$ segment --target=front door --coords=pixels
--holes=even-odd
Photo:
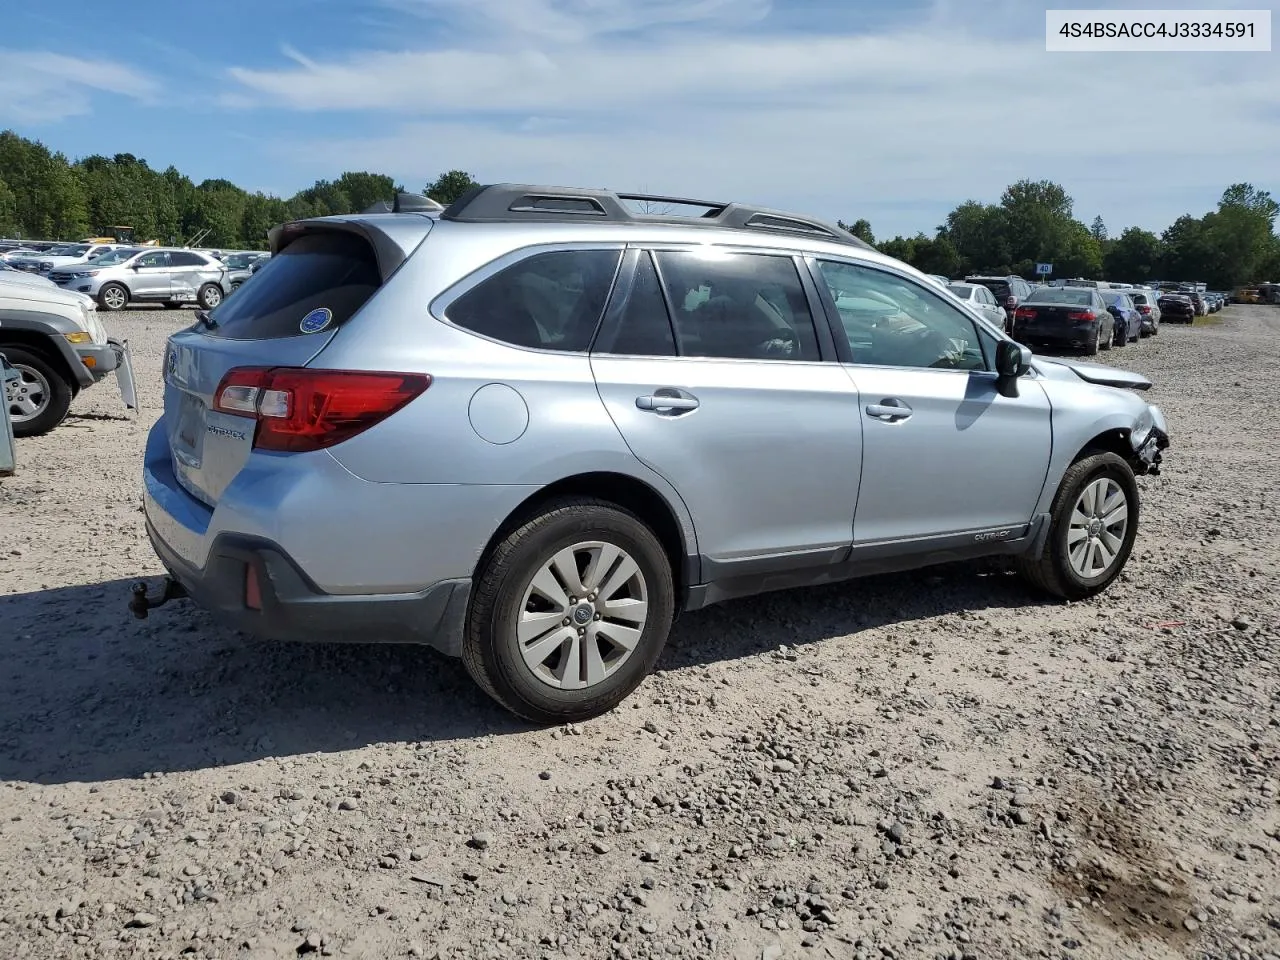
[[[135,260],[133,274],[129,281],[131,295],[133,299],[168,299],[170,292],[170,277],[169,254],[164,251],[147,252]]]
[[[862,433],[857,391],[834,357],[829,336],[820,348],[811,299],[792,256],[740,253],[709,254],[680,249],[632,252],[625,263],[635,271],[624,275],[593,349],[592,368],[604,404],[633,454],[676,488],[694,521],[705,581],[821,564],[839,558],[849,548],[858,489]]]
[[[1015,539],[1031,520],[1046,478],[1051,448],[1050,406],[1045,392],[1033,379],[1020,380],[1017,398],[999,394],[993,369],[996,336],[926,285],[888,268],[831,260],[815,260],[814,271],[831,293],[848,349],[847,368],[859,391],[863,430],[863,468],[854,524],[854,544],[974,535]]]

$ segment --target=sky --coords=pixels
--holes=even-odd
[[[65,7],[15,3],[0,11],[0,125],[70,155],[133,153],[160,170],[172,163],[194,179],[225,178],[246,188],[285,196],[349,169],[382,172],[417,190],[449,168],[465,169],[479,180],[593,186],[723,201],[746,201],[847,222],[869,219],[877,237],[932,231],[964,199],[996,202],[1005,186],[1023,177],[1063,183],[1082,221],[1101,214],[1113,235],[1131,224],[1159,231],[1183,213],[1201,215],[1236,181],[1280,193],[1280,51],[1268,53],[1046,53],[1044,10],[1069,4],[1018,0],[242,0],[186,5],[167,0],[129,0],[124,17],[120,5],[90,5],[70,16]],[[1164,0],[1160,7],[1276,9],[1268,3]],[[1150,6],[1085,0],[1091,9]]]

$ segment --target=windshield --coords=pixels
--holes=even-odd
[[[229,269],[244,269],[251,265],[253,261],[258,258],[258,254],[235,254],[224,257],[223,262]]]
[[[89,245],[66,245],[53,248],[47,252],[47,255],[54,256],[81,256],[89,250]]]
[[[1054,288],[1045,287],[1037,289],[1031,299],[1036,303],[1053,304],[1059,303],[1064,304],[1083,305],[1092,304],[1092,292],[1086,288],[1072,288],[1068,287]]]
[[[99,255],[90,259],[87,263],[96,266],[103,266],[121,263],[131,258],[142,251],[135,249],[117,249]]]
[[[962,299],[968,299],[972,296],[973,288],[971,285],[963,284],[950,284],[947,288]]]

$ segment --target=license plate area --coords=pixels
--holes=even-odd
[[[202,400],[197,396],[190,394],[183,394],[179,407],[176,427],[173,440],[175,451],[188,466],[198,467],[202,458],[206,408]]]

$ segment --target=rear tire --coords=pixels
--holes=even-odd
[[[1132,551],[1139,520],[1139,494],[1133,472],[1126,461],[1111,452],[1099,452],[1085,456],[1070,466],[1063,476],[1050,513],[1050,527],[1041,556],[1016,558],[1015,567],[1021,576],[1036,588],[1061,599],[1082,600],[1101,593],[1122,571]]]
[[[0,349],[23,378],[16,385],[9,381],[2,400],[8,405],[14,436],[19,438],[37,436],[49,432],[65,419],[74,393],[72,386],[42,355],[23,348],[0,344]]]
[[[197,295],[197,297],[200,307],[207,310],[211,310],[217,307],[223,301],[223,294],[221,288],[215,284],[209,283],[201,287]]]
[[[1100,332],[1096,332],[1093,336],[1087,343],[1084,352],[1084,356],[1096,356],[1100,348],[1109,350],[1111,345],[1109,339],[1104,347],[1100,342],[1101,338]]]
[[[658,538],[637,516],[610,503],[592,498],[571,497],[551,502],[499,542],[476,579],[462,645],[462,661],[477,684],[512,713],[541,725],[584,721],[609,711],[628,696],[652,670],[665,644],[674,615],[675,592],[670,563]]]

